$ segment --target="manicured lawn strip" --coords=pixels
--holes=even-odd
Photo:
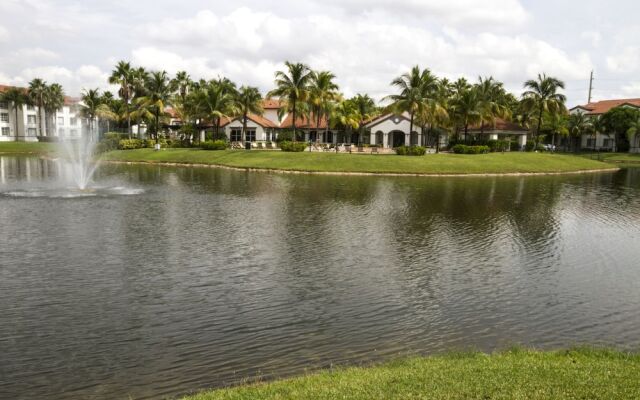
[[[57,152],[57,147],[54,143],[32,142],[0,142],[0,154],[23,154],[44,155]]]
[[[326,172],[404,173],[411,174],[468,174],[501,173],[562,172],[612,168],[612,166],[601,162],[571,155],[532,153],[496,153],[481,155],[436,154],[419,157],[388,155],[368,155],[321,153],[288,153],[277,151],[208,151],[196,149],[168,149],[160,151],[148,149],[115,151],[103,155],[103,159],[116,161],[184,163],[189,164],[210,164],[244,168],[275,169],[299,171]]]
[[[604,153],[602,159],[607,162],[612,162],[635,163],[640,163],[640,154],[636,153],[608,153],[610,154]]]
[[[377,366],[349,368],[316,373],[300,377],[260,384],[254,384],[204,392],[183,398],[186,400],[267,400],[300,399],[313,400],[346,399],[361,400],[381,399],[523,399],[640,399],[640,355],[605,350],[579,349],[565,351],[543,352],[517,349],[495,354],[469,353],[400,360]]]

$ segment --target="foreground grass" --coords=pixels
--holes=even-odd
[[[188,164],[207,164],[243,168],[271,169],[318,172],[356,172],[379,173],[432,174],[474,174],[497,173],[536,173],[565,172],[600,169],[608,169],[613,167],[602,162],[572,155],[545,154],[539,153],[496,153],[481,155],[436,154],[419,157],[388,155],[368,155],[321,153],[288,153],[277,151],[208,151],[196,149],[168,149],[160,151],[148,149],[115,151],[104,154],[103,159],[115,161],[181,163]]]
[[[424,358],[414,358],[366,368],[350,368],[317,373],[301,377],[261,384],[256,384],[205,392],[184,398],[184,400],[305,399],[311,400],[348,399],[360,400],[381,399],[604,399],[640,399],[640,355],[604,350],[576,349],[566,351],[544,352],[516,350],[490,355],[479,353],[456,354]]]
[[[23,154],[40,155],[44,155],[56,152],[57,148],[55,144],[51,143],[31,142],[0,142],[0,154]]]

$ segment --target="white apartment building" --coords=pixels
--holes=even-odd
[[[4,101],[0,101],[0,142],[5,141],[37,141],[39,136],[74,137],[78,137],[82,130],[83,124],[83,120],[80,116],[79,109],[79,100],[69,97],[65,97],[64,106],[53,115],[47,115],[47,121],[43,120],[42,115],[36,106],[24,105],[18,108],[16,121],[16,111],[13,105]],[[0,85],[0,93],[4,92],[10,86]]]

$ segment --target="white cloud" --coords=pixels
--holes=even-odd
[[[638,71],[640,64],[640,46],[625,46],[622,50],[618,51],[613,55],[608,56],[606,59],[608,69],[613,72],[620,72],[625,73]]]
[[[601,33],[597,31],[585,31],[580,34],[581,38],[587,41],[594,47],[599,47],[603,39]]]
[[[60,58],[59,54],[53,51],[39,47],[35,47],[31,48],[21,48],[12,53],[12,57],[16,58],[23,62],[25,61],[30,62],[44,61],[48,61]]]
[[[5,42],[7,42],[9,39],[9,32],[4,26],[0,25],[0,43]]]

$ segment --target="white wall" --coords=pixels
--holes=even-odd
[[[247,121],[247,130],[256,130],[256,141],[266,141],[266,133],[264,128],[260,125],[249,119]],[[236,119],[229,124],[224,127],[224,132],[228,139],[231,140],[231,132],[233,129],[237,129],[241,131],[243,125],[240,119]]]

